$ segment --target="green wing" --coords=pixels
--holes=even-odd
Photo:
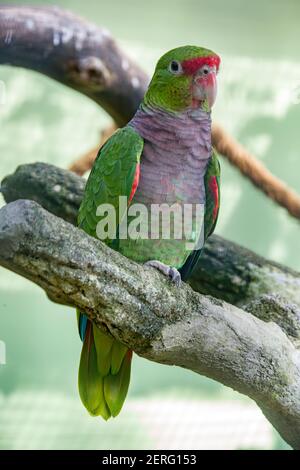
[[[111,336],[104,333],[91,323],[83,313],[77,312],[79,333],[83,342],[78,379],[79,391],[82,402],[92,416],[100,415],[106,420],[112,416],[116,416],[120,411],[126,396],[130,379],[131,360],[132,354],[126,347],[117,341]],[[121,220],[127,209],[125,204],[124,213],[119,205],[119,196],[125,196],[129,199],[136,189],[138,181],[140,159],[144,143],[142,138],[130,127],[126,127],[117,131],[105,144],[100,150],[86,185],[84,197],[78,214],[78,225],[90,235],[96,237],[97,233],[97,225],[101,217],[96,214],[98,207],[102,204],[111,204],[116,212],[117,220]],[[114,239],[105,239],[106,243],[113,245]]]
[[[128,126],[115,132],[99,151],[92,170],[88,179],[83,200],[79,210],[78,221],[79,227],[92,236],[96,237],[96,227],[101,217],[96,215],[97,209],[101,204],[111,204],[114,208],[116,212],[117,222],[124,214],[119,214],[119,196],[125,196],[129,198],[132,190],[143,149],[144,142],[141,136],[132,128]],[[104,240],[107,244],[111,244],[112,240]]]
[[[216,151],[212,148],[212,154],[204,179],[206,198],[204,220],[204,242],[213,232],[217,222],[220,204],[220,165]],[[192,252],[184,264],[180,269],[181,277],[183,281],[187,281],[190,277],[199,260],[202,250],[200,249]]]
[[[219,212],[220,204],[220,166],[217,153],[213,147],[212,151],[212,155],[205,177],[206,202],[204,222],[205,226],[205,240],[213,233],[217,222]]]

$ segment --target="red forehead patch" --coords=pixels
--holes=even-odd
[[[211,67],[216,66],[217,70],[219,69],[220,61],[220,57],[216,55],[213,56],[201,57],[199,57],[195,58],[186,60],[182,62],[182,67],[185,73],[189,74],[193,74],[200,68],[205,65],[207,65]]]

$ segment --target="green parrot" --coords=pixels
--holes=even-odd
[[[185,46],[171,50],[160,58],[144,98],[132,120],[123,128],[116,131],[99,151],[86,185],[85,194],[78,214],[78,226],[91,236],[101,238],[112,248],[135,261],[143,263],[159,270],[178,286],[189,278],[199,257],[205,241],[213,232],[217,221],[220,202],[220,168],[217,156],[211,144],[211,109],[215,101],[217,88],[216,77],[220,63],[220,57],[211,50],[194,46]],[[105,420],[117,416],[121,409],[127,394],[130,378],[132,351],[116,340],[108,333],[101,332],[82,312],[77,312],[79,333],[83,343],[79,371],[79,391],[82,402],[92,416],[102,416]],[[132,212],[133,207],[150,211],[160,206],[177,208],[171,215],[173,229],[169,236],[164,238],[161,225],[156,223],[154,237],[144,218],[139,219],[140,224],[138,236],[129,236],[129,228],[135,220],[136,210]],[[188,207],[192,209],[198,205],[203,209],[203,217],[199,219],[190,209],[190,236],[174,237],[176,212]],[[107,222],[107,206],[114,208],[116,230],[107,231],[105,239],[102,228]],[[120,234],[124,232],[124,222],[128,232],[126,237]],[[125,205],[120,196],[127,199]],[[131,234],[135,233],[131,226]]]

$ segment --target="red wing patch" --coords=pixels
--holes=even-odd
[[[218,214],[219,206],[219,190],[216,176],[211,176],[209,180],[209,188],[212,193],[212,194],[214,201],[213,220],[214,222],[216,219]]]
[[[131,192],[129,197],[128,206],[132,200],[133,197],[135,193],[139,183],[140,171],[140,164],[137,164],[137,165],[136,169],[133,183],[131,191]]]

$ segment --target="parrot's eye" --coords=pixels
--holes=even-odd
[[[206,65],[202,67],[201,72],[202,75],[206,75],[209,74],[210,70],[210,67]]]
[[[180,63],[181,62],[175,61],[177,60],[172,60],[169,65],[169,71],[172,73],[177,75],[182,73],[182,67]]]

